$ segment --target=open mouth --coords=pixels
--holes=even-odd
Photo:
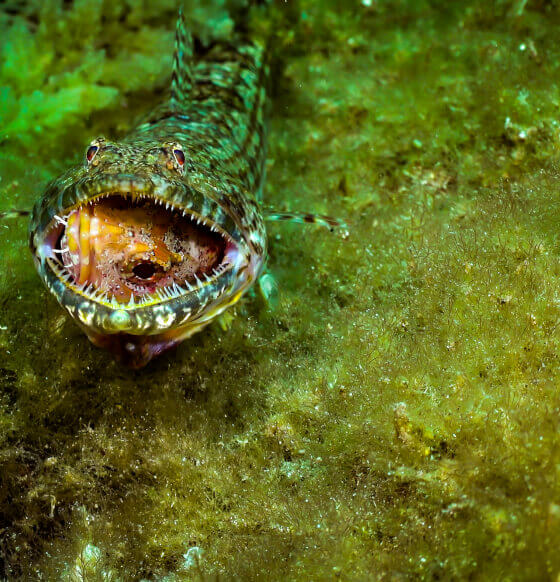
[[[145,196],[140,193],[110,192],[96,196],[80,206],[72,208],[56,216],[48,230],[44,241],[43,252],[52,270],[66,285],[87,298],[117,308],[142,306],[180,297],[214,281],[234,264],[238,249],[229,235],[218,225],[187,210],[176,207],[163,200]]]

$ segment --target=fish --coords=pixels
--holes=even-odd
[[[201,56],[195,53],[193,38],[181,9],[177,20],[172,74],[169,94],[153,111],[149,112],[129,134],[117,141],[98,136],[87,145],[83,159],[46,185],[30,216],[29,244],[39,276],[69,315],[84,331],[93,344],[111,352],[120,363],[131,368],[141,368],[162,353],[195,334],[238,302],[264,273],[267,260],[266,219],[321,224],[331,229],[345,226],[343,221],[314,214],[265,211],[262,200],[265,172],[270,73],[267,47],[252,40],[218,43]]]

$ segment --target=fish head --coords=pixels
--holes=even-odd
[[[95,344],[110,350],[121,362],[134,368],[142,367],[154,357],[198,331],[238,301],[259,276],[266,256],[266,234],[257,202],[238,183],[223,176],[218,180],[204,168],[194,167],[180,142],[159,140],[114,143],[99,137],[88,146],[84,161],[49,183],[34,209],[30,225],[30,245],[39,274],[50,291]]]

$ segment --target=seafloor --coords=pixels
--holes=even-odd
[[[126,370],[90,344],[41,285],[27,248],[26,218],[5,219],[0,226],[0,580],[49,580],[559,580],[560,571],[560,268],[558,158],[560,139],[560,4],[554,0],[361,0],[341,10],[336,0],[303,0],[250,11],[251,26],[263,36],[274,17],[277,41],[266,200],[274,209],[326,212],[349,221],[348,240],[320,228],[281,224],[270,226],[271,268],[281,286],[278,303],[272,311],[257,297],[244,301],[225,332],[217,323],[139,373]],[[140,113],[156,103],[170,76],[175,0],[0,1],[0,210],[31,207],[44,182],[81,156],[92,137],[124,135]],[[239,1],[192,4],[186,9],[203,43],[230,34]]]

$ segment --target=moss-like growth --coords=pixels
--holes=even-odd
[[[557,39],[560,11],[556,3],[537,0],[518,2],[364,1],[342,11],[334,0],[302,0],[275,30],[286,68],[276,80],[266,201],[275,208],[315,210],[345,217],[351,224],[349,240],[293,225],[271,225],[271,267],[281,286],[277,309],[267,313],[257,300],[244,302],[227,332],[215,325],[138,373],[122,369],[89,343],[43,290],[27,256],[25,225],[15,221],[0,224],[0,578],[58,580],[326,579],[361,580],[556,579],[560,568],[560,506],[558,426],[560,368],[558,203],[556,199],[560,57]],[[0,209],[30,206],[43,180],[64,167],[96,135],[125,133],[139,113],[156,103],[170,69],[176,2],[27,2],[3,10],[2,19]],[[221,35],[230,34],[232,15],[244,2],[192,6],[204,41],[213,22]],[[256,30],[270,27],[254,12]]]

